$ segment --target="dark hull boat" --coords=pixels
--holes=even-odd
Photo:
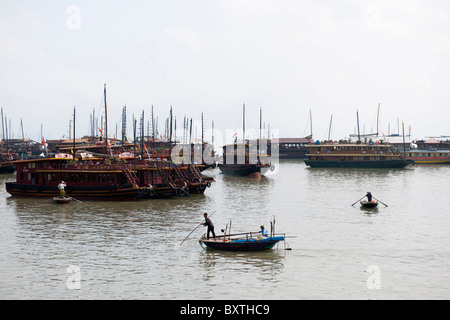
[[[269,170],[273,170],[274,166],[267,160],[268,156],[259,154],[258,151],[258,145],[240,144],[236,143],[231,145],[227,145],[223,147],[223,162],[218,164],[219,169],[224,175],[240,176],[259,177],[265,175]]]
[[[364,201],[360,201],[361,206],[365,208],[376,208],[378,206],[378,202],[374,200],[370,201],[370,202],[365,200]]]
[[[266,174],[270,170],[271,166],[270,165],[250,164],[219,164],[219,168],[222,173],[227,175],[238,176],[262,176]]]
[[[60,154],[48,158],[18,161],[14,162],[17,169],[16,182],[6,182],[6,191],[13,196],[28,197],[40,197],[44,198],[55,197],[59,195],[58,185],[61,181],[65,181],[67,185],[65,189],[68,196],[85,200],[127,200],[159,198],[165,198],[205,192],[206,188],[211,186],[215,179],[202,176],[197,167],[191,165],[179,166],[167,161],[141,160],[131,164],[121,161],[120,157],[112,160],[108,158],[97,158],[93,157],[72,159],[72,155]]]
[[[245,233],[243,234],[238,234],[230,236],[229,235],[223,236],[219,236],[214,239],[200,239],[199,241],[200,245],[205,246],[208,248],[230,251],[246,251],[265,250],[273,248],[278,242],[286,240],[284,235],[264,237],[261,236],[257,237],[252,237],[250,233]]]

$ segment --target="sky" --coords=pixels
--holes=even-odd
[[[1,0],[0,5],[0,104],[13,138],[22,138],[21,120],[26,138],[39,141],[42,133],[46,139],[56,139],[68,136],[70,122],[76,107],[76,137],[90,133],[90,116],[94,110],[97,116],[103,112],[103,88],[106,83],[109,135],[113,135],[117,125],[120,133],[122,106],[127,105],[127,134],[132,135],[132,117],[139,118],[143,110],[147,123],[152,105],[161,131],[172,106],[179,133],[185,116],[199,122],[203,111],[206,128],[213,126],[228,140],[234,131],[242,128],[242,106],[246,106],[246,128],[258,129],[261,108],[264,122],[281,137],[302,137],[310,134],[310,113],[314,138],[320,140],[327,139],[331,125],[331,138],[337,140],[356,132],[358,112],[361,133],[375,132],[377,128],[377,111],[380,104],[378,126],[380,134],[397,133],[402,123],[414,139],[450,134],[450,3],[446,0],[310,0],[182,0],[118,1],[114,0],[64,1]]]

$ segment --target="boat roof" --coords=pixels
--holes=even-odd
[[[37,162],[51,161],[62,160],[71,160],[74,158],[58,158],[54,156],[50,157],[40,158],[32,159],[28,159],[22,160],[10,161],[14,164],[26,163]],[[79,160],[102,160],[105,158],[95,157],[91,157],[87,158],[76,158]]]
[[[307,138],[308,137],[305,137],[301,138],[278,138],[278,143],[300,143],[304,144],[306,143],[310,143],[311,139]]]
[[[375,143],[371,144],[367,143],[331,143],[317,144],[313,143],[313,144],[308,145],[308,147],[392,147],[392,145],[391,144],[381,143]]]

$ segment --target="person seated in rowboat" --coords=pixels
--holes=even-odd
[[[262,229],[258,232],[261,233],[261,236],[266,237],[268,237],[268,233],[263,224],[262,226],[261,224],[260,229]]]
[[[372,196],[371,192],[367,192],[366,196],[368,200],[368,202],[372,202]]]
[[[206,215],[208,215],[205,211],[204,215],[205,219],[205,223],[203,223],[203,226],[207,226],[207,239],[209,240],[210,237],[209,236],[210,232],[212,232],[212,234],[215,241],[216,237],[214,230],[214,226],[212,222],[208,216]]]
[[[66,183],[63,181],[62,180],[58,186],[59,194],[60,198],[65,198],[66,194],[65,190],[64,190],[66,186]]]

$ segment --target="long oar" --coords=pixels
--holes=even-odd
[[[196,229],[202,225],[203,225],[204,222],[202,222],[192,230],[188,235],[180,244],[180,246],[186,241],[184,240],[188,240],[187,239]],[[216,211],[215,211],[209,216],[211,217]]]
[[[72,199],[80,203],[84,203],[83,202],[79,200],[72,197]]]
[[[354,205],[365,197],[367,196],[364,196],[358,200],[351,205],[351,206],[355,206]]]
[[[373,198],[387,207],[389,206],[387,205],[381,201],[374,197]]]

